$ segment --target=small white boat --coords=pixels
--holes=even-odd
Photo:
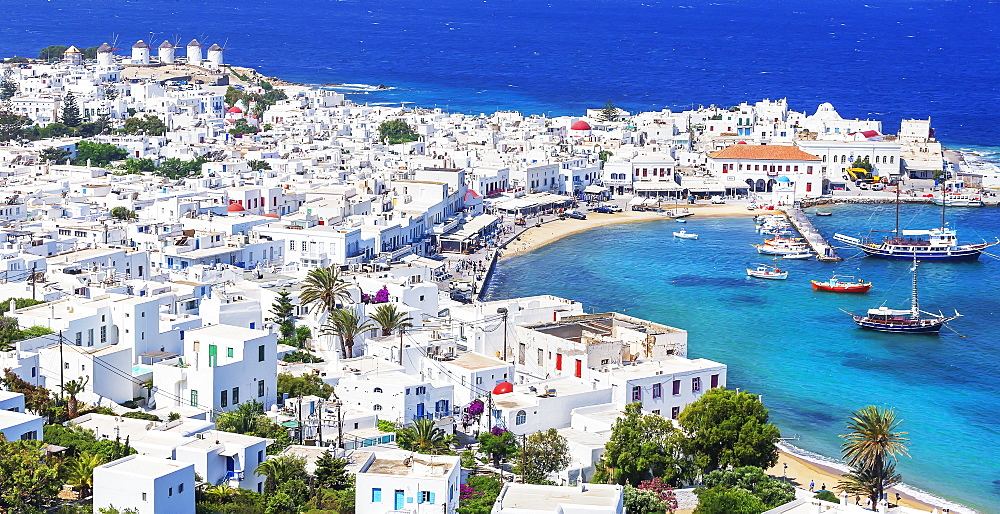
[[[811,252],[800,252],[802,253],[787,254],[783,255],[781,259],[793,259],[802,260],[811,259],[813,255]]]
[[[778,280],[785,280],[788,276],[788,271],[781,270],[775,267],[764,264],[757,264],[757,267],[753,269],[749,268],[746,269],[747,275],[751,277]]]
[[[676,219],[676,222],[679,223],[684,223],[688,222],[686,220],[681,218],[682,219]]]
[[[692,233],[687,233],[685,229],[680,229],[682,230],[673,232],[673,236],[676,238],[687,239],[698,239],[698,234]]]

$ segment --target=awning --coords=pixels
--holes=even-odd
[[[153,359],[167,359],[172,358],[177,356],[179,354],[162,351],[149,351],[138,355],[141,357],[147,357]]]
[[[608,188],[594,184],[591,184],[584,188],[583,192],[589,194],[600,194],[608,191]]]
[[[222,450],[219,453],[220,456],[229,457],[234,457],[239,454],[239,449],[234,445],[224,445]]]

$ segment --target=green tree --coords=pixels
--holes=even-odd
[[[314,486],[322,488],[339,489],[345,489],[351,485],[351,474],[345,469],[348,464],[346,460],[336,457],[328,450],[321,455],[315,462],[314,481]]]
[[[880,498],[884,491],[902,482],[902,477],[895,472],[895,462],[890,460],[880,472],[874,470],[862,468],[853,468],[847,473],[843,475],[837,487],[850,495],[855,495],[867,498],[870,503],[873,498]]]
[[[404,328],[408,328],[413,326],[411,317],[406,315],[406,313],[399,311],[396,305],[392,303],[384,303],[377,306],[374,313],[369,317],[380,327],[382,336],[388,336],[397,330]]]
[[[57,464],[48,459],[44,450],[44,443],[37,441],[4,441],[0,433],[0,511],[15,513],[37,513],[44,512],[43,506],[54,499],[60,487]]]
[[[100,143],[88,141],[81,141],[77,143],[77,153],[75,158],[73,164],[80,166],[89,164],[93,166],[106,167],[111,161],[122,160],[128,157],[128,152],[124,149],[111,144]]]
[[[419,137],[414,129],[402,119],[396,119],[383,122],[378,126],[379,140],[384,143],[395,144],[417,141]]]
[[[546,431],[540,431],[525,437],[522,453],[522,463],[519,472],[527,483],[544,483],[549,474],[566,468],[571,462],[567,441],[556,429],[551,428]]]
[[[138,174],[146,172],[152,172],[157,169],[155,164],[152,159],[146,158],[128,158],[121,166],[121,168],[132,174]]]
[[[48,138],[56,138],[77,135],[78,130],[62,122],[56,122],[48,124],[44,127],[39,129],[38,136],[43,139]]]
[[[62,99],[62,105],[60,119],[63,124],[70,127],[78,127],[83,121],[75,96],[72,92],[67,92]]]
[[[741,489],[748,492],[758,498],[768,509],[776,507],[795,499],[795,489],[790,483],[769,477],[761,468],[753,466],[745,466],[740,468],[713,471],[704,477],[704,487],[709,489],[719,487],[734,489]]]
[[[67,406],[69,418],[74,418],[77,416],[78,404],[77,395],[85,391],[86,386],[89,381],[89,375],[85,377],[82,376],[75,380],[71,380],[65,383],[63,387],[63,393],[69,397]]]
[[[265,493],[274,493],[277,489],[279,485],[296,479],[304,479],[307,475],[305,467],[306,461],[304,457],[286,455],[268,459],[258,465],[254,471],[259,475],[266,475],[267,479],[264,485]]]
[[[262,160],[248,160],[247,163],[251,170],[255,171],[264,170],[270,170],[272,169],[271,165],[267,162]]]
[[[43,336],[48,335],[54,334],[53,330],[43,326],[37,325],[21,330],[20,333],[20,340],[25,340]]]
[[[355,338],[366,331],[375,327],[368,323],[362,323],[360,318],[354,310],[345,308],[340,308],[333,311],[328,318],[325,324],[321,329],[321,334],[328,335],[336,335],[340,341],[342,355],[346,358],[353,358],[353,348],[355,344]]]
[[[825,490],[817,492],[814,496],[814,498],[829,502],[835,503],[839,503],[839,499],[836,494],[831,491]]]
[[[479,450],[483,453],[490,456],[493,463],[494,467],[499,468],[502,460],[512,456],[518,451],[518,446],[516,436],[508,430],[494,427],[489,431],[479,434],[478,441],[480,445]]]
[[[123,221],[127,221],[136,218],[136,213],[128,208],[121,206],[116,206],[110,210],[109,215],[113,218],[117,220]]]
[[[857,157],[851,165],[852,168],[861,168],[866,170],[867,172],[872,173],[874,168],[867,156],[863,158]]]
[[[16,95],[19,89],[19,85],[14,79],[14,67],[5,67],[3,71],[2,78],[0,78],[0,101],[5,101],[9,100]]]
[[[235,135],[253,134],[259,131],[257,127],[249,125],[247,121],[243,119],[237,119],[233,126],[229,131],[230,134]]]
[[[275,323],[279,325],[280,334],[282,339],[298,342],[295,337],[295,329],[294,315],[295,307],[291,300],[291,294],[286,290],[278,291],[278,297],[272,305],[270,309],[272,316],[271,320]]]
[[[100,455],[92,454],[81,454],[70,460],[66,468],[66,475],[67,483],[80,488],[81,496],[84,497],[88,496],[93,487],[93,469],[105,462]]]
[[[731,489],[722,487],[714,488],[699,488],[694,491],[700,500],[693,514],[762,514],[767,508],[757,497],[742,489]]]
[[[290,397],[307,396],[318,396],[322,398],[328,398],[334,393],[334,387],[323,382],[322,378],[316,375],[308,374],[298,376],[294,376],[288,373],[280,373],[277,377],[277,393],[282,394],[287,393]]]
[[[351,299],[349,289],[350,285],[340,277],[339,269],[334,267],[320,268],[309,271],[304,281],[299,297],[301,304],[310,308],[315,314],[330,313],[335,310],[340,303],[348,303]]]
[[[441,429],[437,427],[434,419],[415,419],[413,424],[398,429],[396,438],[397,444],[401,449],[418,453],[434,455],[450,454],[450,437]]]
[[[229,85],[224,95],[224,100],[225,104],[228,108],[232,108],[238,102],[243,99],[245,95],[244,95],[243,91]]]
[[[272,421],[264,415],[263,404],[255,400],[251,400],[242,403],[234,410],[219,414],[216,419],[216,426],[218,430],[256,436],[275,440],[274,444],[268,445],[268,453],[271,454],[279,452],[290,444],[291,440],[286,429]]]
[[[619,118],[619,114],[618,109],[610,99],[608,99],[605,106],[602,110],[598,118],[599,121],[615,121]]]
[[[158,136],[162,136],[167,132],[168,128],[160,118],[147,114],[142,117],[135,116],[125,120],[124,126],[119,132],[126,134],[140,134]]]
[[[607,162],[608,159],[612,156],[613,156],[613,152],[612,152],[608,150],[601,150],[598,155],[600,161],[601,161],[602,165]]]
[[[63,55],[68,48],[67,46],[57,45],[50,45],[40,50],[38,57],[38,59],[48,61],[58,61],[62,59]]]
[[[697,464],[707,471],[728,467],[754,466],[767,469],[777,462],[778,454],[776,443],[780,435],[778,428],[769,422],[768,411],[757,396],[744,391],[738,392],[715,388],[708,391],[699,399],[686,407],[679,416],[679,425],[687,437],[685,446],[687,454],[695,458]]]
[[[49,390],[43,387],[30,384],[13,373],[10,368],[4,370],[3,377],[0,382],[7,391],[24,394],[25,400],[25,408],[36,414],[41,414],[47,411],[52,405],[52,396]]]
[[[0,142],[3,142],[21,139],[24,135],[24,127],[31,125],[31,119],[14,113],[0,104]]]
[[[305,346],[306,341],[312,337],[311,330],[308,326],[300,326],[295,328],[295,337],[297,342],[297,346],[301,348]]]
[[[39,156],[42,161],[56,163],[63,163],[71,156],[72,152],[71,151],[55,147],[50,147],[41,151]]]
[[[624,414],[614,422],[611,435],[593,481],[623,484],[627,483],[637,485],[643,480],[659,477],[669,483],[675,483],[691,473],[691,463],[682,454],[682,433],[674,427],[672,422],[658,415],[641,413],[641,403],[633,403],[626,406]]]
[[[629,484],[624,484],[623,499],[625,510],[628,514],[663,514],[666,510],[666,505],[655,491],[640,489]]]
[[[176,158],[165,159],[154,172],[155,175],[165,177],[173,180],[177,180],[200,174],[202,165],[210,160],[207,157],[201,156],[191,161],[186,161]]]
[[[871,504],[875,506],[894,474],[895,457],[900,454],[907,455],[907,438],[903,437],[907,432],[897,431],[902,420],[897,420],[895,412],[891,409],[883,409],[876,406],[868,406],[853,413],[849,419],[847,426],[849,433],[840,436],[846,440],[842,445],[842,451],[845,459],[857,476],[866,476],[875,483],[870,498]]]

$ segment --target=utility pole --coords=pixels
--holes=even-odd
[[[521,437],[522,443],[521,458],[520,473],[521,479],[521,483],[525,483],[526,454],[526,435],[522,433]]]
[[[508,309],[504,307],[497,308],[497,313],[502,314],[503,318],[504,331],[503,334],[503,358],[504,362],[507,362],[507,325]]]
[[[36,290],[37,274],[36,276],[37,270],[37,263],[33,263],[31,276],[32,292],[32,300],[36,300]]]
[[[298,443],[301,445],[303,442],[303,433],[302,416],[303,398],[301,394],[298,397],[298,428],[297,426],[298,434]]]
[[[63,354],[63,342],[62,329],[59,332],[59,347],[60,361],[59,365],[60,371],[60,400],[63,401],[64,399],[64,374],[65,364]]]
[[[323,447],[322,432],[323,421],[322,417],[324,406],[323,400],[320,400],[319,403],[318,419],[319,421],[317,431],[318,442],[320,447]]]
[[[344,449],[343,440],[341,413],[342,402],[339,399],[335,401],[335,405],[337,409],[337,417],[338,439],[338,448]]]
[[[400,331],[399,352],[399,363],[401,367],[403,364],[403,339],[405,331],[405,327],[400,327]]]

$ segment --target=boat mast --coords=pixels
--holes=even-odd
[[[945,226],[945,211],[946,207],[947,199],[945,192],[947,180],[945,179],[942,183],[941,188],[942,186],[942,202],[941,225],[941,229],[943,233]]]
[[[918,262],[915,255],[914,257],[913,268],[911,302],[911,319],[915,320],[919,318],[919,307],[917,283],[917,272]]]
[[[897,179],[896,189],[896,193],[895,218],[895,235],[898,242],[900,237],[899,226],[899,216],[900,194],[900,184]]]

